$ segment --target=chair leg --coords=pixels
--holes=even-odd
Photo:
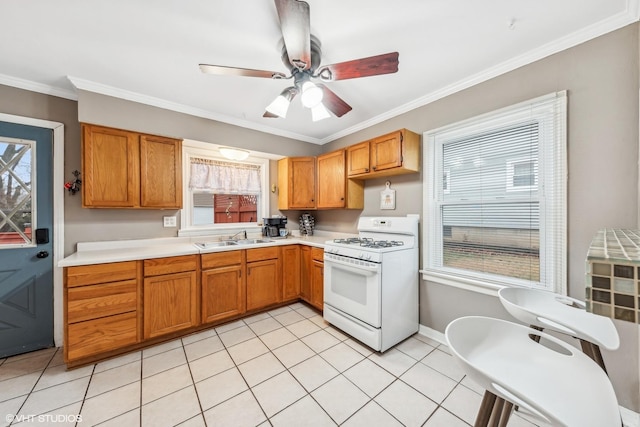
[[[536,342],[539,342],[541,337],[538,335],[529,334],[529,338]],[[544,328],[533,325],[530,325],[530,328],[537,330],[542,332]]]
[[[500,424],[503,408],[505,404],[505,400],[499,397],[498,396],[493,407],[488,424],[489,427],[496,427]]]
[[[494,394],[488,391],[485,391],[475,422],[474,427],[487,427],[497,398]]]
[[[602,355],[600,349],[598,345],[593,343],[589,343],[591,348],[592,359],[602,368],[604,372],[608,375]]]
[[[500,422],[497,427],[506,427],[508,423],[510,417],[514,408],[514,406],[511,402],[507,401],[505,401],[500,419]]]

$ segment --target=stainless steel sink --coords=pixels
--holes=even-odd
[[[240,245],[257,244],[271,243],[273,241],[269,239],[241,239],[243,240],[239,240],[235,241]]]
[[[202,249],[205,249],[218,247],[233,246],[237,245],[237,241],[232,241],[228,240],[230,241],[221,241],[207,242],[203,242],[195,243],[196,246]]]

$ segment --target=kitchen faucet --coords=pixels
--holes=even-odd
[[[235,239],[237,235],[243,234],[244,237],[243,237],[245,241],[247,238],[247,234],[246,230],[241,230],[230,237],[229,240],[231,240]]]

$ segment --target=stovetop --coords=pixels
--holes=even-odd
[[[352,237],[350,238],[338,239],[334,239],[332,243],[351,245],[357,245],[361,247],[374,249],[395,247],[404,245],[404,241],[394,240],[377,240],[372,238],[356,237]]]

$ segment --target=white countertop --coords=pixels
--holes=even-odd
[[[58,262],[58,267],[65,267],[158,258],[176,256],[208,253],[294,244],[300,244],[324,248],[324,243],[335,238],[350,237],[356,234],[329,232],[316,230],[314,236],[289,236],[285,238],[274,238],[268,243],[248,244],[201,249],[194,243],[218,241],[218,236],[179,237],[150,239],[94,242],[81,242],[77,244],[77,252],[76,252]]]

